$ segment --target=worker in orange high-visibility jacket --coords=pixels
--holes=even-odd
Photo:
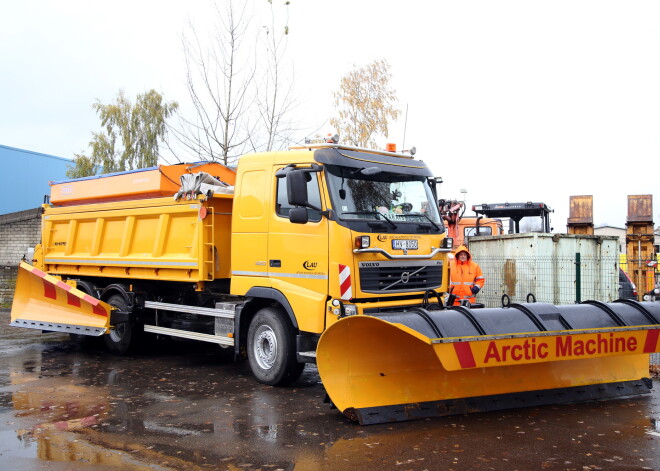
[[[462,299],[474,303],[476,299],[475,297],[484,285],[485,278],[479,265],[473,261],[471,255],[466,246],[462,245],[457,248],[455,255],[455,259],[450,262],[450,287],[449,292],[457,297],[456,298],[453,305],[459,305]]]

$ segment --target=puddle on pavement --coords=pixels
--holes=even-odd
[[[315,369],[308,366],[301,380],[290,388],[274,388],[256,384],[244,363],[231,363],[215,350],[179,345],[160,352],[131,357],[111,357],[100,351],[82,351],[65,343],[6,352],[0,356],[0,463],[22,464],[12,469],[72,469],[170,470],[232,469],[294,470],[434,469],[461,470],[512,469],[542,469],[582,469],[586,466],[614,467],[617,462],[635,463],[634,469],[656,469],[660,463],[655,437],[647,432],[657,432],[656,422],[649,422],[659,404],[657,393],[652,399],[526,409],[363,427],[348,422],[340,413],[323,402],[324,392]]]

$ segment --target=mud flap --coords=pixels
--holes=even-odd
[[[11,314],[11,325],[14,326],[82,335],[99,336],[107,332],[110,324],[110,313],[113,308],[109,304],[105,303],[26,263],[20,262]]]
[[[328,328],[320,339],[317,352],[317,364],[323,384],[333,404],[349,418],[367,424],[552,403],[573,402],[648,393],[649,353],[658,351],[659,326],[641,326],[599,330],[532,333],[468,338],[430,338],[402,324],[397,324],[373,317],[359,315],[342,319]]]

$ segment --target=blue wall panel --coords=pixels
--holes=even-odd
[[[67,167],[72,165],[72,161],[68,159],[11,147],[0,145],[0,214],[4,214],[39,207],[44,201],[44,195],[50,195],[49,181],[65,180]]]

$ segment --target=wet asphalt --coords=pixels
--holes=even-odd
[[[299,470],[580,470],[660,470],[660,382],[656,380],[652,396],[585,404],[559,405],[368,426],[356,425],[323,401],[325,394],[316,369],[308,365],[301,379],[288,389],[259,385],[252,378],[246,362],[234,363],[221,348],[194,343],[160,342],[131,357],[112,357],[99,348],[83,349],[68,342],[64,335],[8,327],[8,313],[0,312],[0,470]]]

